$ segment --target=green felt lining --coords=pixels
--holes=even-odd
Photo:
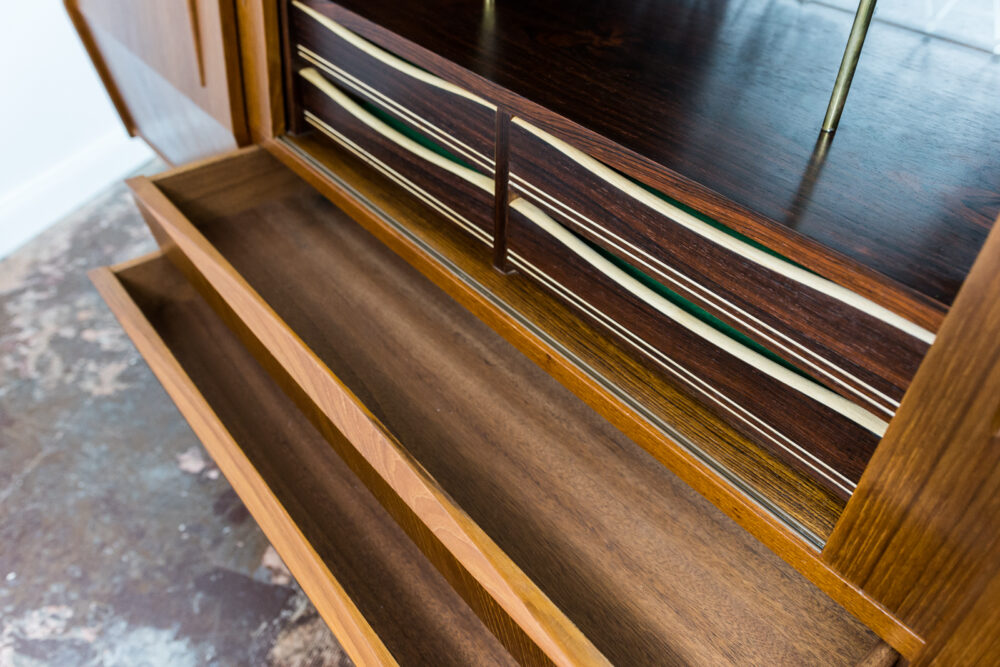
[[[380,107],[362,98],[344,91],[350,97],[366,111],[393,129],[422,146],[451,161],[470,170],[476,171],[473,166],[435,141]]]
[[[791,265],[818,276],[815,272],[755,240],[678,201],[658,190],[641,182],[618,170],[605,165],[626,179],[674,207],[678,208],[716,229],[744,243],[762,251]]]
[[[803,371],[766,347],[666,286],[641,270],[573,231],[568,230],[582,242],[615,266],[646,287],[676,306],[743,346],[758,353],[781,366],[818,385],[825,386],[814,377]]]

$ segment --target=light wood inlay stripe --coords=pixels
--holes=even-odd
[[[778,381],[831,409],[879,436],[883,435],[888,423],[836,393],[804,378],[756,352],[740,344],[684,311],[633,278],[591,249],[573,234],[529,201],[519,197],[509,205],[518,211],[564,246],[621,287],[670,319],[707,341]]]
[[[650,358],[668,373],[695,387],[708,399],[777,447],[791,455],[831,485],[851,495],[856,487],[852,481],[802,447],[742,405],[730,399],[706,381],[654,347],[602,311],[598,309],[561,283],[512,250],[509,254],[514,265],[622,337],[631,346]],[[822,540],[810,538],[812,544],[821,544]]]
[[[480,97],[462,88],[435,76],[385,51],[350,31],[326,16],[302,3],[297,0],[293,0],[293,5],[345,41],[386,65],[413,78],[455,95],[459,96],[491,109],[495,110],[496,106]]]
[[[335,86],[328,81],[315,68],[303,68],[298,74],[311,83],[339,106],[376,132],[405,150],[438,167],[492,194],[494,186],[493,179],[455,163],[417,143],[378,119],[357,104]]]
[[[343,84],[352,88],[358,93],[395,111],[412,122],[457,153],[491,172],[494,167],[494,161],[391,98],[323,58],[303,45],[297,46],[299,56],[338,80]]]
[[[609,230],[517,175],[511,175],[517,187],[538,200],[540,204],[567,216],[576,224],[598,237],[634,262],[660,274],[680,289],[698,292],[702,298],[712,302],[714,306],[766,341],[770,346],[782,350],[828,380],[841,386],[891,418],[900,403],[848,372],[817,354],[812,350],[732,303],[724,297],[714,292],[620,236]],[[835,370],[855,384],[847,383],[837,375],[827,370],[824,365]],[[812,357],[815,361],[808,359],[805,355]],[[772,335],[783,340],[777,341]]]
[[[559,151],[588,171],[650,208],[708,240],[774,272],[833,298],[892,326],[928,344],[933,344],[935,337],[933,333],[858,294],[830,281],[767,253],[703,222],[694,216],[668,203],[643,189],[578,149],[519,118],[514,118],[512,122]]]
[[[480,240],[488,245],[492,244],[492,240],[487,233],[473,224],[461,215],[401,174],[387,165],[360,146],[307,110],[305,114],[306,121],[312,125],[318,130],[364,161],[368,163],[388,178],[402,187],[429,206]]]

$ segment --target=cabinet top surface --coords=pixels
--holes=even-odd
[[[1000,63],[990,54],[877,21],[872,24],[838,133],[824,149],[816,140],[852,20],[851,14],[824,6],[787,0],[609,2],[605,0],[442,0],[402,3],[379,0],[339,0],[338,5],[726,198],[947,306],[952,302],[1000,207]]]

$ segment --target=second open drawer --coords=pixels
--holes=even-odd
[[[879,642],[871,632],[545,373],[262,150],[247,150],[203,165],[132,184],[150,224],[167,253],[320,428],[337,451],[503,644],[522,662],[638,664],[652,660],[693,664],[854,664]]]
[[[92,280],[166,390],[356,665],[380,664],[514,665],[513,660],[339,457],[179,271],[160,253],[118,266],[92,271]]]

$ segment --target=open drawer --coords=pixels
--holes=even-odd
[[[131,185],[166,253],[326,437],[328,442],[515,658],[524,663],[592,664],[607,661],[617,664],[853,664],[881,645],[875,635],[539,368],[267,153],[254,148]],[[283,465],[309,467],[292,448],[270,452]]]
[[[514,664],[509,656],[330,447],[168,259],[158,254],[122,266],[95,270],[92,279],[143,356],[356,664]]]

